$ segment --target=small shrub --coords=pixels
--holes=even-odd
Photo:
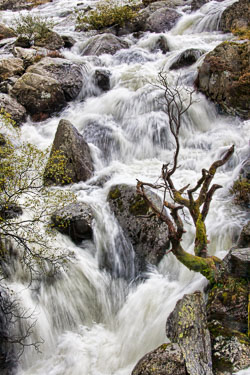
[[[90,11],[86,14],[85,12],[78,12],[77,17],[77,28],[81,29],[84,24],[88,25],[88,28],[91,29],[99,30],[103,28],[108,27],[115,25],[120,26],[124,26],[125,22],[130,21],[136,16],[136,4],[135,0],[127,0],[126,5],[120,5],[117,0],[105,0],[97,3],[96,9]]]
[[[32,41],[36,38],[36,39],[45,38],[48,33],[49,33],[51,28],[53,28],[54,24],[51,20],[46,19],[40,16],[36,16],[29,14],[27,15],[19,15],[19,17],[14,20],[14,25],[12,29],[13,29],[15,33],[19,36],[25,37]]]
[[[234,196],[234,200],[236,204],[247,206],[250,204],[250,182],[248,179],[244,178],[239,178],[239,179],[235,181],[231,190],[231,192]]]

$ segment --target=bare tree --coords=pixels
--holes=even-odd
[[[168,116],[170,132],[173,136],[175,144],[175,150],[172,164],[169,163],[162,166],[161,179],[162,183],[153,184],[137,180],[137,193],[143,197],[148,203],[156,215],[167,224],[169,232],[169,238],[171,245],[171,251],[177,258],[181,262],[189,269],[193,271],[199,272],[207,278],[212,283],[218,279],[219,275],[219,267],[221,260],[214,256],[208,256],[207,247],[208,242],[205,221],[209,211],[211,201],[215,192],[223,186],[216,184],[212,184],[213,179],[218,168],[224,165],[230,158],[234,151],[234,146],[231,146],[220,159],[212,163],[208,170],[202,169],[201,177],[191,189],[188,185],[180,189],[176,189],[173,179],[174,174],[178,167],[178,158],[180,150],[180,145],[179,134],[182,123],[182,116],[189,109],[193,102],[193,91],[185,89],[188,99],[185,105],[180,93],[182,88],[178,84],[173,88],[168,85],[166,74],[160,72],[159,77],[160,86],[163,90],[164,101],[162,107]],[[180,214],[184,207],[188,209],[196,229],[194,245],[194,251],[195,255],[191,254],[184,250],[181,244],[182,237],[185,232],[183,221]],[[163,190],[164,194],[163,205],[161,209],[155,205],[147,192],[148,188],[159,190]],[[165,200],[168,192],[171,200]]]

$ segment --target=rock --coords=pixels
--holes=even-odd
[[[211,0],[192,0],[191,5],[191,11],[195,11],[199,9],[205,4]]]
[[[62,38],[64,42],[64,46],[65,48],[69,48],[69,49],[74,46],[74,45],[76,42],[73,38],[69,36],[63,35]]]
[[[249,88],[250,78],[250,68],[249,61],[250,41],[246,42],[225,42],[216,47],[213,51],[207,54],[199,70],[197,81],[197,85],[200,91],[215,102],[218,103],[225,112],[230,114],[237,115],[245,119],[250,118],[250,92]]]
[[[227,255],[223,260],[226,265],[226,270],[229,274],[238,278],[244,278],[249,279],[250,277],[250,247],[246,247],[248,248],[235,248],[231,249]]]
[[[213,369],[215,374],[231,374],[247,367],[250,365],[250,347],[249,342],[247,336],[242,334],[239,332],[223,327],[219,321],[214,320],[208,323],[208,327],[211,335],[212,349]]]
[[[41,75],[46,77],[55,79],[60,85],[64,93],[66,101],[72,100],[76,98],[80,92],[83,84],[83,78],[82,71],[80,66],[68,60],[60,58],[53,58],[47,57],[42,59],[39,63],[31,66],[27,69],[27,73],[32,73]]]
[[[237,245],[239,248],[243,248],[250,247],[250,220],[243,228],[241,232],[240,236],[238,240]]]
[[[14,120],[18,126],[19,125],[24,121],[25,121],[26,115],[26,111],[24,107],[13,98],[6,94],[2,93],[0,95],[0,107],[4,109],[5,111],[11,115],[12,120]]]
[[[8,204],[7,208],[6,205],[1,202],[0,203],[0,214],[1,218],[5,220],[9,220],[17,217],[21,215],[22,215],[23,211],[21,207],[16,204],[12,203]]]
[[[15,76],[19,76],[23,74],[24,70],[23,61],[20,59],[11,57],[11,58],[0,59],[0,80],[2,81],[6,80],[11,77]]]
[[[111,34],[105,33],[107,34],[98,35],[91,37],[83,49],[81,53],[81,55],[94,55],[98,56],[104,54],[109,54],[113,55],[114,54],[119,50],[123,48],[128,48],[128,43]]]
[[[250,10],[249,1],[247,0],[239,0],[234,3],[225,9],[222,14],[219,25],[219,29],[225,32],[230,32],[234,29],[244,28],[245,27],[249,27],[250,14]]]
[[[165,53],[169,52],[169,48],[167,40],[165,36],[164,35],[160,35],[158,39],[157,39],[155,44],[153,50],[161,50],[163,54],[167,54]]]
[[[181,350],[178,344],[164,344],[147,354],[138,362],[132,372],[132,375],[188,375],[185,365],[185,361]]]
[[[0,91],[1,93],[10,94],[11,92],[12,87],[14,86],[18,79],[18,77],[11,77],[6,80],[2,82],[0,82]]]
[[[74,126],[70,122],[66,120],[60,120],[55,136],[51,152],[51,157],[54,152],[60,151],[65,157],[66,161],[65,172],[66,176],[70,179],[70,182],[76,182],[85,181],[91,177],[93,173],[93,165],[89,148],[88,144],[86,143],[84,139]],[[65,181],[65,177],[64,175],[58,178],[55,178],[53,171],[51,172],[49,168],[50,163],[46,165],[44,180],[48,184],[54,183],[63,185],[69,183],[69,181]]]
[[[174,63],[172,63],[169,69],[171,70],[174,69],[179,69],[183,67],[191,65],[197,61],[203,54],[204,52],[198,49],[191,48],[186,50],[179,55]]]
[[[26,36],[21,35],[16,39],[15,44],[16,47],[29,48],[31,47],[31,40]]]
[[[185,359],[185,363],[188,375],[213,375],[212,370],[211,344],[209,332],[207,328],[206,309],[202,292],[194,292],[196,293],[185,295],[182,299],[178,301],[173,312],[168,316],[166,327],[166,333],[168,338],[174,343],[179,345]]]
[[[246,279],[232,277],[228,275],[223,279],[221,278],[219,282],[212,287],[208,294],[207,311],[208,322],[214,320],[219,321],[221,325],[225,328],[246,334],[248,327],[248,287]],[[227,256],[223,261],[227,262]]]
[[[110,90],[110,75],[111,75],[110,71],[103,69],[96,69],[94,73],[94,81],[97,86],[103,91],[107,91]]]
[[[14,56],[18,58],[23,60],[24,67],[26,68],[34,63],[37,57],[37,51],[34,49],[30,48],[14,47],[13,52]]]
[[[84,240],[91,239],[93,238],[92,225],[93,215],[91,209],[87,204],[83,203],[75,203],[65,207],[61,210],[54,213],[51,218],[53,225],[58,231],[62,233],[70,236],[73,241],[77,244]]]
[[[64,47],[64,41],[62,37],[60,35],[53,31],[49,31],[43,38],[39,37],[35,38],[34,43],[35,46],[44,47],[47,49],[52,50],[57,50],[63,47]]]
[[[7,38],[11,38],[16,36],[14,31],[8,27],[3,24],[0,24],[0,40]]]
[[[58,81],[52,78],[42,76],[37,74],[31,73],[25,73],[15,84],[11,92],[17,99],[27,110],[33,116],[34,120],[39,119],[47,118],[51,114],[60,111],[66,104],[65,96],[61,87]]]
[[[116,185],[111,188],[108,197],[109,204],[123,230],[125,237],[129,239],[133,246],[136,256],[136,266],[139,271],[145,271],[148,262],[156,266],[164,255],[169,244],[168,239],[168,230],[167,225],[160,220],[155,216],[146,217],[151,213],[149,205],[139,196],[136,193],[136,189],[133,187],[125,185]],[[157,203],[161,204],[160,198],[154,194],[154,198]]]
[[[164,32],[169,30],[175,25],[177,21],[180,17],[179,13],[173,9],[169,8],[161,8],[157,10],[147,18],[145,25],[144,31],[147,31],[159,33]]]

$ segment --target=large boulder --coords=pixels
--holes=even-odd
[[[229,251],[229,253],[224,260],[225,263],[226,261],[227,267],[227,272],[228,272],[238,278],[241,278],[250,279],[250,247],[246,247],[248,248],[234,248]]]
[[[148,263],[155,265],[158,264],[164,255],[169,244],[168,239],[168,229],[167,225],[154,215],[150,215],[152,212],[148,204],[140,196],[136,194],[136,189],[133,187],[125,185],[116,185],[111,188],[108,197],[109,204],[125,234],[132,244],[136,255],[136,263],[139,271],[144,271]],[[151,197],[159,204],[161,204],[161,199],[155,194]]]
[[[180,53],[180,55],[178,55],[176,59],[171,65],[169,69],[171,70],[174,69],[178,69],[191,65],[197,61],[204,52],[199,49],[189,48],[191,49],[184,50],[186,51]]]
[[[180,15],[176,10],[169,8],[165,8],[165,7],[157,10],[147,18],[147,20],[145,24],[144,30],[147,31],[159,33],[164,32],[169,30],[175,25],[177,21],[180,17]]]
[[[186,295],[178,301],[173,312],[168,316],[166,327],[166,334],[170,341],[179,345],[184,356],[187,373],[191,375],[213,375],[212,368],[211,343],[209,331],[207,327],[206,308],[204,298],[202,292],[196,292],[192,294]]]
[[[208,294],[207,311],[208,321],[212,321],[215,320],[220,322],[223,327],[246,334],[248,329],[248,283],[246,278],[238,278],[234,276],[228,276],[223,279],[212,287]],[[226,269],[228,269],[227,258],[224,260]]]
[[[207,54],[202,65],[199,69],[197,81],[197,85],[200,91],[219,105],[227,113],[240,116],[246,119],[250,118],[250,92],[249,88],[250,80],[250,68],[249,61],[250,41],[245,42],[225,42],[216,47],[213,51]]]
[[[225,32],[230,32],[237,29],[242,28],[249,27],[250,17],[250,11],[249,0],[240,0],[235,2],[230,6],[223,11],[222,15],[220,20],[219,29]]]
[[[17,99],[19,103],[21,103],[33,117],[34,120],[40,120],[48,117],[52,113],[60,111],[66,104],[64,93],[60,84],[57,80],[49,77],[45,77],[37,74],[31,73],[25,73],[15,84],[11,92]]]
[[[42,59],[39,63],[31,66],[27,69],[27,73],[32,73],[47,77],[52,78],[58,81],[64,93],[65,97],[67,101],[75,99],[80,92],[83,84],[83,78],[82,71],[80,66],[68,60],[60,58],[53,58],[47,57]]]
[[[11,29],[5,25],[0,23],[0,40],[7,38],[10,38],[15,37],[15,32]]]
[[[112,34],[104,33],[106,34],[98,35],[94,36],[89,39],[87,43],[83,49],[81,53],[81,55],[94,55],[98,56],[104,54],[109,54],[113,55],[114,54],[119,50],[124,48],[128,48],[128,43],[120,39]]]
[[[12,119],[13,120],[19,125],[25,120],[26,116],[26,111],[24,107],[13,98],[6,94],[2,93],[0,93],[0,108],[2,108],[6,111],[5,112],[9,113]]]
[[[54,183],[63,185],[72,182],[86,181],[93,175],[93,165],[89,147],[82,136],[70,122],[66,120],[61,120],[57,129],[52,147],[50,159],[45,170],[45,176],[44,174],[45,183],[50,184]],[[57,176],[55,177],[53,169],[53,163],[58,163],[57,159],[52,159],[56,152],[60,152],[65,158],[65,175]]]
[[[147,354],[138,362],[132,372],[132,375],[188,375],[185,365],[185,360],[182,352],[178,344],[162,344],[161,346]]]
[[[40,47],[44,47],[49,50],[57,50],[63,47],[64,47],[64,41],[62,37],[58,34],[55,32],[50,30],[42,37],[36,37],[34,41],[34,45]]]
[[[208,326],[210,333],[212,345],[212,352],[213,366],[214,374],[219,375],[225,375],[234,373],[240,370],[250,366],[250,348],[249,341],[246,335],[244,335],[239,332],[224,327],[219,321],[213,320],[208,323]]]
[[[0,81],[2,81],[6,80],[11,77],[15,76],[19,76],[23,74],[24,70],[23,62],[21,59],[17,58],[11,58],[13,57],[9,58],[0,59]]]
[[[92,239],[93,235],[92,226],[93,215],[91,209],[87,204],[78,202],[67,206],[60,210],[55,212],[51,217],[53,225],[56,229],[62,233],[70,236],[73,241],[77,244],[84,240]]]

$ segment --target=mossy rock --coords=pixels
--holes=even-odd
[[[108,195],[108,199],[111,209],[114,213],[119,223],[122,228],[126,238],[132,245],[136,254],[136,268],[138,272],[145,271],[149,262],[154,265],[158,264],[164,255],[169,245],[168,236],[168,229],[166,224],[160,221],[156,215],[152,215],[152,212],[147,202],[144,201],[136,192],[136,188],[132,186],[122,185],[114,185],[111,189]],[[159,197],[157,195],[150,192],[150,196],[152,194],[154,204],[162,204]]]
[[[237,278],[226,276],[222,279],[212,287],[208,294],[207,309],[208,321],[216,320],[220,322],[222,326],[231,330],[238,331],[246,335],[248,331],[248,281],[244,278]]]
[[[215,374],[227,371],[232,372],[248,367],[250,364],[250,342],[247,336],[239,331],[233,330],[223,325],[219,321],[213,320],[208,325],[211,337],[212,351],[213,366],[213,370]]]

